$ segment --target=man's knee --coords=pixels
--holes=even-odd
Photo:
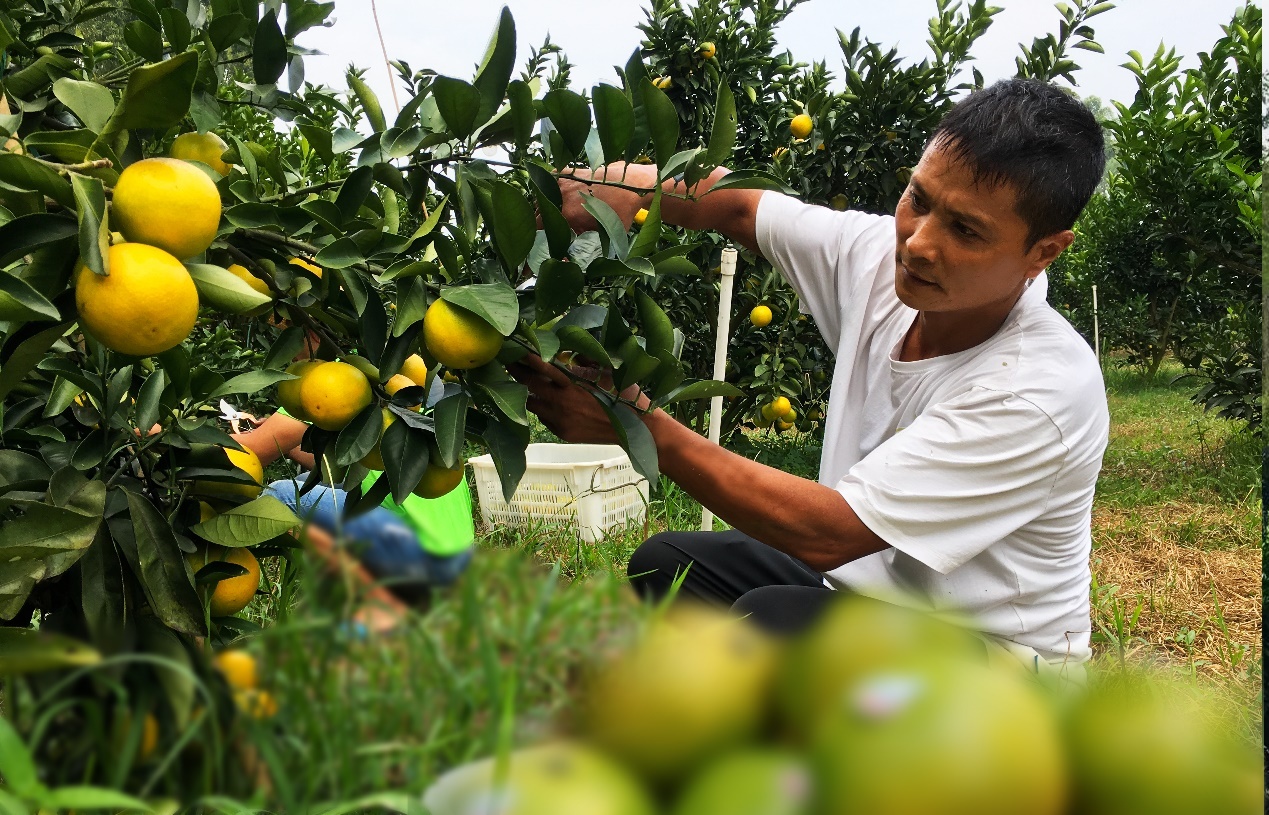
[[[665,594],[684,565],[681,551],[670,543],[675,533],[667,532],[654,535],[639,546],[631,556],[627,568],[627,574],[632,584],[641,595],[659,598]]]

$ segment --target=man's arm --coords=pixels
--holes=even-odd
[[[295,461],[308,469],[312,469],[315,463],[312,455],[301,450],[299,446],[308,425],[294,418],[276,413],[270,416],[258,427],[248,432],[230,435],[240,444],[255,453],[263,465],[268,465],[283,455]]]
[[[702,504],[733,527],[820,570],[826,571],[887,548],[888,544],[865,525],[838,491],[734,454],[685,427],[661,409],[643,416],[657,446],[661,471]],[[608,419],[592,395],[549,364],[531,355],[510,370],[531,389],[528,405],[556,435],[568,442],[593,443],[616,443],[617,439]],[[623,394],[645,406],[648,400],[635,387]]]
[[[661,216],[664,222],[691,229],[717,231],[753,251],[758,252],[756,236],[756,213],[762,190],[724,190],[704,195],[730,171],[720,166],[691,190],[692,200],[664,195],[661,200]],[[581,195],[590,194],[610,205],[628,227],[638,210],[649,206],[654,195],[607,185],[586,183],[591,178],[615,182],[630,187],[649,189],[656,187],[658,168],[653,165],[627,164],[617,162],[601,168],[593,174],[585,170],[574,171],[575,182],[562,177],[559,182],[564,205],[562,211],[573,230],[580,232],[597,228],[596,220],[584,209]],[[689,189],[685,183],[668,180],[661,185],[664,192],[686,195]]]

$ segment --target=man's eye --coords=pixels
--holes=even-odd
[[[965,237],[973,238],[974,237],[978,237],[976,232],[972,229],[964,224],[958,223],[955,227],[959,233]]]

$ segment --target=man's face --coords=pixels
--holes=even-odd
[[[1067,231],[1038,241],[1034,246],[1027,246],[1028,226],[1015,210],[1016,194],[1010,186],[974,185],[972,169],[951,158],[940,142],[927,147],[896,209],[896,292],[902,303],[923,312],[953,312],[1012,307],[1028,279],[1035,278],[1074,236]]]

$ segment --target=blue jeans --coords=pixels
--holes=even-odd
[[[297,481],[279,480],[270,484],[264,491],[288,506],[306,523],[311,523],[336,537],[356,542],[354,554],[373,576],[384,581],[399,594],[411,593],[408,588],[451,584],[465,570],[472,556],[471,548],[452,556],[437,556],[426,551],[413,530],[387,509],[378,507],[350,519],[341,519],[346,492],[342,489],[319,486],[299,498],[297,507]]]

